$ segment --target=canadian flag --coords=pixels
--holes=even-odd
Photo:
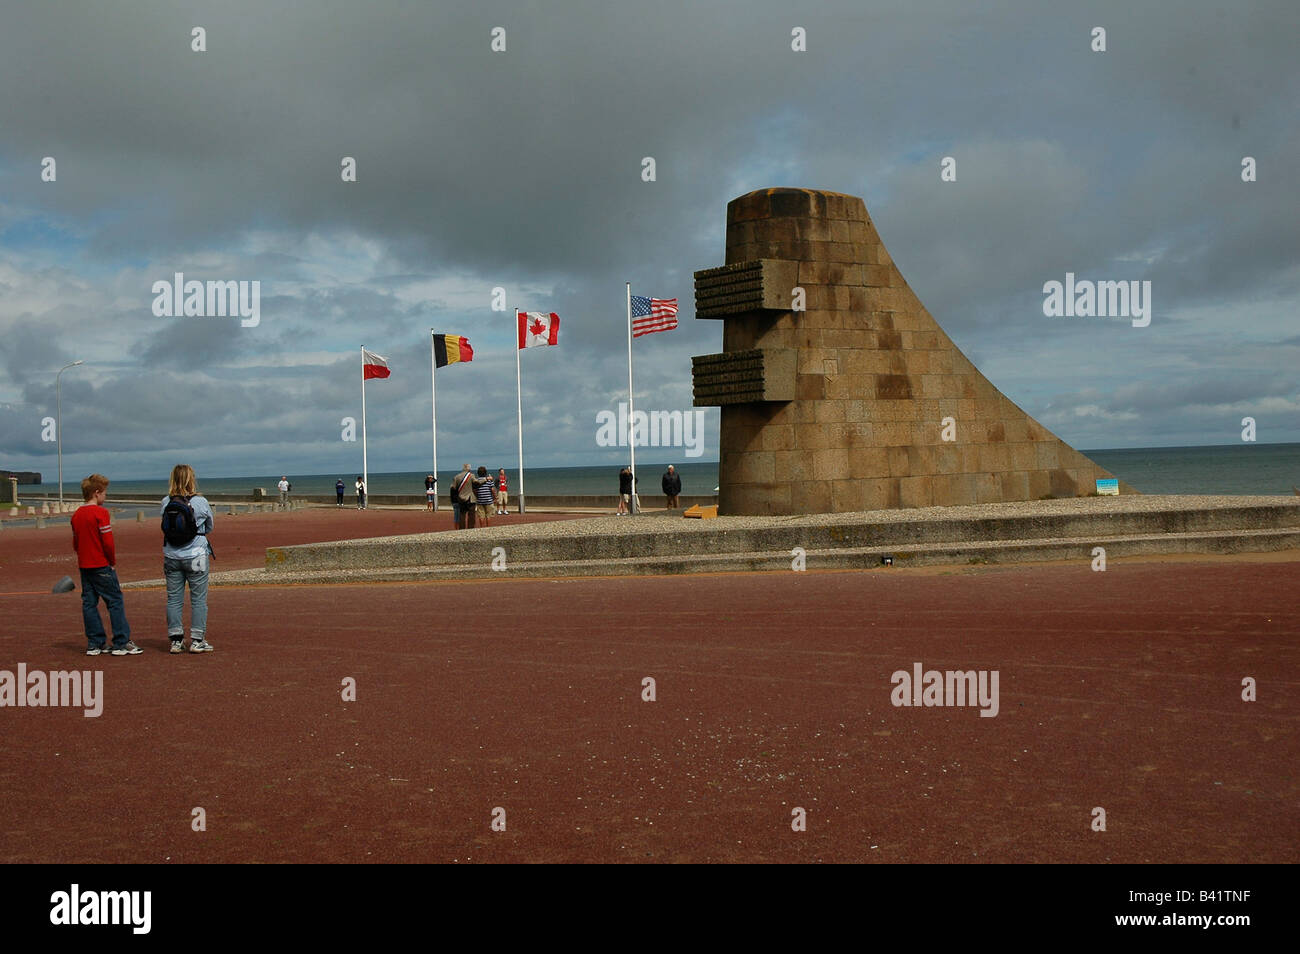
[[[557,345],[560,318],[556,313],[517,312],[519,349],[538,346]]]

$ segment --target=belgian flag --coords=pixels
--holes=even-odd
[[[459,362],[470,362],[473,358],[473,351],[466,337],[455,335],[433,335],[433,344],[436,367],[443,367],[449,364]]]

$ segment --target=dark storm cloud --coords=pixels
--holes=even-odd
[[[16,323],[6,330],[4,345],[4,368],[13,382],[22,384],[39,376],[43,378],[74,359],[68,357],[62,345],[43,332],[38,322],[30,316],[24,316],[27,320]]]

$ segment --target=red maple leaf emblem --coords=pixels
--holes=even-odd
[[[530,332],[533,336],[541,336],[546,331],[547,326],[538,319],[534,319],[529,328]]]

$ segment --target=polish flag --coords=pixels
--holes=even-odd
[[[390,374],[386,359],[363,348],[363,380],[375,378],[388,378]]]
[[[560,318],[556,313],[517,312],[518,330],[518,349],[538,346],[557,345]]]

